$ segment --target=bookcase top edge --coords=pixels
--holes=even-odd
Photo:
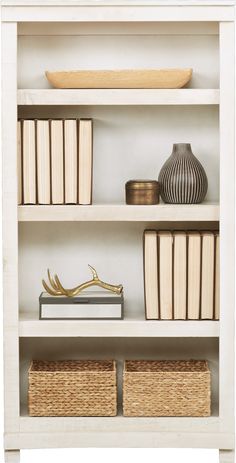
[[[53,6],[57,7],[60,6],[104,6],[142,6],[146,7],[151,6],[166,6],[164,7],[173,6],[219,6],[223,7],[228,6],[233,6],[236,4],[236,0],[145,0],[78,0],[12,0],[1,0],[1,7],[25,7],[38,6],[42,7]]]

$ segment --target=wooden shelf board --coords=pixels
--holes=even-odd
[[[174,205],[162,204],[151,206],[135,206],[122,204],[106,205],[90,205],[86,206],[74,205],[24,205],[18,207],[18,222],[31,221],[88,221],[137,222],[178,221],[219,221],[219,205],[215,203],[204,203],[193,205]]]
[[[66,447],[154,447],[186,447],[219,448],[231,448],[234,436],[231,434],[222,432],[220,419],[218,413],[219,408],[218,403],[212,403],[212,415],[208,417],[123,417],[120,405],[117,417],[29,417],[26,404],[21,404],[21,413],[19,421],[19,433],[6,435],[6,440],[10,448],[13,448],[17,440],[21,443],[21,448],[34,448],[37,444],[37,448]]]
[[[65,430],[73,432],[86,432],[107,431],[107,430],[119,432],[124,431],[130,432],[135,431],[143,432],[168,431],[173,432],[178,430],[182,431],[188,431],[191,424],[191,430],[199,431],[205,429],[209,432],[214,432],[218,431],[219,420],[218,409],[218,404],[212,403],[212,415],[209,417],[124,417],[122,414],[122,406],[118,405],[118,415],[114,417],[29,417],[26,403],[21,406],[20,427],[20,431],[25,432],[61,432]]]
[[[218,105],[220,94],[218,89],[19,89],[17,93],[17,99],[18,105]]]
[[[142,318],[136,319],[125,318],[124,320],[38,320],[38,314],[34,312],[33,314],[24,313],[20,315],[19,328],[19,336],[22,337],[219,337],[219,321],[164,321],[153,321]]]

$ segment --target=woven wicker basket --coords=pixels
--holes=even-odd
[[[211,384],[210,371],[206,361],[194,360],[188,361],[126,361],[123,376],[123,416],[209,416],[211,404]]]
[[[107,360],[103,361],[89,361],[77,360],[75,361],[32,361],[29,371],[29,388],[28,393],[29,415],[32,416],[116,416],[117,410],[116,362]]]

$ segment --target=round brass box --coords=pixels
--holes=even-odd
[[[125,184],[126,190],[126,204],[133,205],[154,205],[159,203],[159,184],[157,181],[149,180],[130,180]]]

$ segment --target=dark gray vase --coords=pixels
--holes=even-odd
[[[195,156],[193,155],[190,144],[173,144],[173,150],[171,155],[164,164],[160,171],[158,180],[160,184],[160,192],[162,200],[166,203],[179,204],[192,204],[201,203],[204,199],[206,195],[208,186],[208,180],[204,168]]]

